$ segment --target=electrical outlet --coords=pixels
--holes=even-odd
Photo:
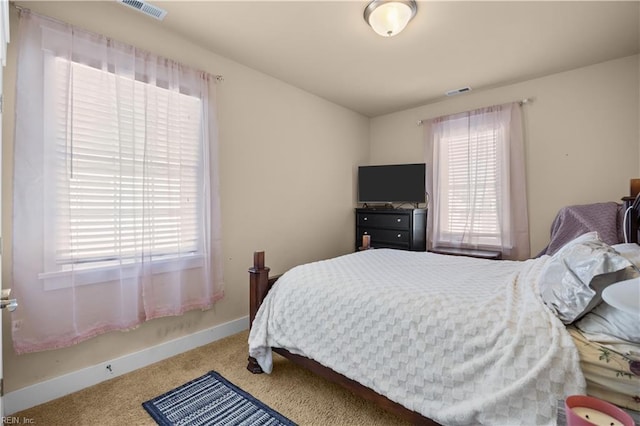
[[[22,320],[15,320],[13,321],[12,322],[12,331],[14,332],[19,331],[22,325]]]

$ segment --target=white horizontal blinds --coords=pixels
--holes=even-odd
[[[501,174],[498,159],[500,130],[489,126],[475,126],[470,124],[472,117],[456,118],[457,122],[442,140],[440,164],[444,173],[441,197],[441,234],[444,239],[463,244],[490,246],[499,246],[501,242],[501,232],[499,219]]]
[[[193,97],[56,57],[56,111],[63,111],[65,116],[58,116],[57,150],[59,167],[56,186],[57,214],[56,263],[61,264],[92,264],[96,262],[125,261],[142,256],[156,257],[197,252],[199,248],[199,211],[198,182],[201,175],[201,100]]]

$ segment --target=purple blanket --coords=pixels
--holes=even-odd
[[[610,245],[617,244],[622,242],[622,210],[621,205],[614,202],[606,202],[583,205],[568,206],[561,209],[554,220],[551,227],[551,237],[549,245],[541,252],[537,255],[552,255],[569,241],[587,232],[593,231],[597,231],[601,240]]]

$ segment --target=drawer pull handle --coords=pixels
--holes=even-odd
[[[368,232],[364,232],[364,235],[368,235]]]
[[[399,218],[398,217],[397,222],[401,222],[401,219]]]
[[[369,219],[366,217],[364,217],[363,220],[366,221]]]
[[[397,237],[400,238],[401,238],[401,234],[398,234]]]

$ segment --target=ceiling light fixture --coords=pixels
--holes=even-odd
[[[417,10],[417,5],[415,0],[373,0],[367,6],[364,11],[364,19],[373,29],[378,34],[385,37],[391,37],[396,35],[401,32],[415,15]]]

